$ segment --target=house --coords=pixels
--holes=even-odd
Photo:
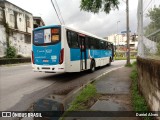
[[[25,56],[27,56],[26,57],[31,55],[31,35],[33,28],[33,18],[32,14],[25,10],[5,0],[1,0],[0,3],[0,57],[3,57],[4,55],[4,53],[7,47],[7,40],[9,41],[10,45],[14,46],[16,49],[18,54]]]
[[[45,26],[45,24],[41,17],[34,16],[33,19],[34,23],[33,21],[34,25],[33,23],[33,28],[42,27],[40,26]]]

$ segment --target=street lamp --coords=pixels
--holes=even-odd
[[[119,54],[119,41],[118,28],[118,23],[121,21],[117,21],[117,29],[118,41],[118,45],[117,46],[118,50],[118,54]],[[120,55],[118,55],[118,56],[119,56]]]

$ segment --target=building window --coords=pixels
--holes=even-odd
[[[14,23],[15,19],[13,14],[10,14],[10,22]]]
[[[0,19],[4,18],[3,17],[3,12],[0,8]]]
[[[19,19],[20,23],[22,20],[20,17]]]
[[[31,35],[25,35],[25,43],[30,44],[31,44]]]
[[[27,20],[27,27],[31,28],[29,27],[31,27],[30,22],[31,21]]]

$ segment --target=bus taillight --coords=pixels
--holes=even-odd
[[[64,60],[64,49],[65,48],[61,49],[60,53],[59,64],[62,64]]]
[[[32,50],[32,62],[34,65],[34,54]]]

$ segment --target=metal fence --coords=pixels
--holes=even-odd
[[[160,59],[160,0],[139,0],[137,12],[138,24],[137,33],[138,31],[138,56],[143,57],[148,57],[154,59]]]

